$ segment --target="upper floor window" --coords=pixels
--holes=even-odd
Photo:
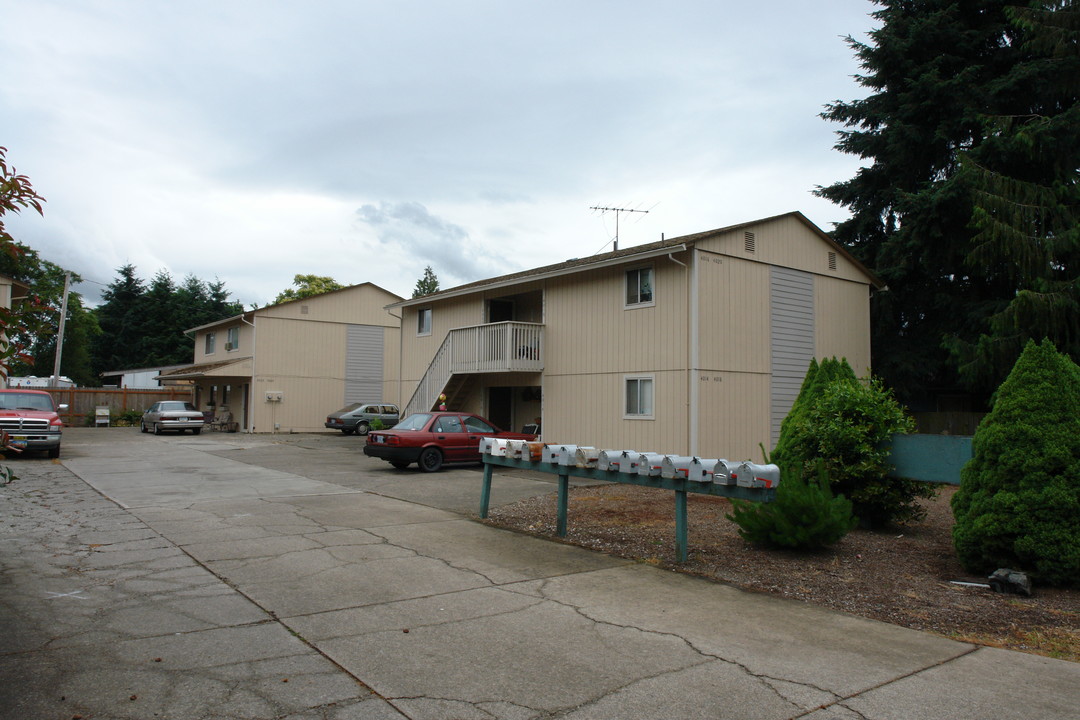
[[[228,328],[227,334],[226,349],[229,350],[237,350],[239,346],[239,327]]]
[[[626,272],[626,306],[641,306],[654,304],[653,282],[653,267],[632,269]]]
[[[215,352],[216,338],[216,333],[212,332],[205,333],[205,337],[204,354],[212,354]]]
[[[423,308],[418,310],[417,321],[417,335],[430,335],[432,331],[432,312],[431,308]]]

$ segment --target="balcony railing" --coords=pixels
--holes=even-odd
[[[431,409],[454,375],[502,372],[541,372],[544,366],[543,324],[516,322],[500,322],[451,330],[447,336],[406,407],[406,413],[426,411]]]
[[[450,368],[452,373],[527,372],[543,371],[543,325],[517,322],[502,322],[456,329],[450,332],[451,350]]]

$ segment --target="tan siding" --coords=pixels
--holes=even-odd
[[[816,274],[869,284],[869,279],[859,268],[816,232],[793,215],[765,223],[743,227],[700,242],[698,248],[752,261],[797,269]],[[754,233],[755,252],[751,253],[745,252],[745,231]],[[837,270],[829,270],[829,252],[836,252]]]
[[[654,450],[660,452],[687,452],[686,373],[678,371],[654,373],[655,407],[655,420],[629,420],[623,418],[624,386],[622,373],[546,377],[544,389],[543,439],[547,442],[563,442],[607,448]]]
[[[251,356],[253,351],[253,329],[250,325],[238,319],[196,333],[193,363],[201,363],[222,362]],[[229,328],[238,328],[238,347],[232,350],[226,350]],[[215,333],[215,351],[209,354],[205,353],[205,343],[206,335],[210,332]]]
[[[260,309],[257,313],[261,316],[279,318],[387,326],[396,326],[399,321],[383,308],[389,304],[402,300],[399,296],[369,284],[362,284],[338,291]]]
[[[545,336],[546,340],[545,369],[548,376],[600,372],[632,372],[675,369],[685,366],[687,352],[686,269],[664,257],[654,262],[655,306],[626,309],[625,304],[625,271],[633,266],[612,268],[549,280],[546,296]],[[688,260],[685,252],[680,260]]]
[[[416,386],[426,371],[450,330],[482,324],[484,304],[481,295],[467,298],[456,299],[415,307],[402,308],[402,330],[403,350],[402,355],[403,403],[407,402]],[[432,307],[432,331],[430,336],[417,336],[417,323],[418,311],[427,307]]]
[[[698,454],[705,457],[761,462],[762,456],[758,443],[770,447],[769,392],[769,375],[755,373],[709,372],[702,375],[708,379],[699,383],[700,431]]]
[[[815,353],[818,358],[835,356],[847,358],[857,376],[864,377],[870,369],[870,324],[868,294],[870,289],[865,284],[818,278],[815,283],[815,303],[816,311],[815,328],[816,348]]]
[[[323,423],[327,414],[341,407],[342,386],[340,381],[327,378],[304,378],[292,376],[276,375],[267,377],[260,376],[257,381],[253,401],[255,418],[254,431],[260,433],[273,432],[275,423],[279,426],[277,431],[284,433],[325,431]],[[267,391],[282,391],[283,400],[279,403],[268,402],[264,396]]]
[[[767,266],[740,259],[720,256],[710,253],[700,253],[698,260],[700,346],[699,365],[703,369],[751,372],[769,372],[769,270]]]

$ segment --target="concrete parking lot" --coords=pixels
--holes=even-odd
[[[932,718],[1075,718],[1080,698],[1080,665],[971,645],[663,571],[566,545],[495,529],[473,521],[479,501],[480,471],[465,467],[431,475],[399,470],[361,455],[362,438],[333,434],[266,436],[223,434],[151,436],[129,429],[69,429],[60,462],[29,458],[12,461],[19,479],[0,490],[0,567],[0,718],[478,718],[810,718],[817,720]],[[555,490],[550,480],[527,473],[497,476],[492,501],[496,504]]]

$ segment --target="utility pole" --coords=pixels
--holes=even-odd
[[[618,251],[619,227],[619,214],[628,212],[633,213],[637,213],[648,214],[649,210],[642,210],[623,208],[592,206],[589,209],[598,210],[603,212],[610,211],[615,212],[616,216],[616,229],[614,241],[614,250]]]
[[[58,331],[53,375],[51,379],[50,385],[54,387],[59,387],[59,380],[61,368],[61,360],[64,336],[71,275],[70,271],[66,273],[64,287]]]

